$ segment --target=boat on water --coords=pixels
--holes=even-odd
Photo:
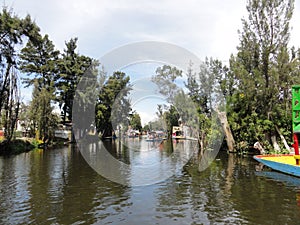
[[[162,131],[150,131],[152,132],[148,132],[146,140],[148,142],[160,142],[166,139],[165,137],[165,133]]]
[[[254,156],[254,159],[263,164],[274,170],[295,176],[300,177],[300,166],[298,165],[297,164],[296,159],[299,158],[299,155],[289,154],[280,154],[278,155],[258,155]]]
[[[127,137],[130,138],[138,138],[140,135],[140,131],[138,130],[133,130],[131,129],[127,131]]]
[[[283,154],[273,155],[260,155],[254,156],[254,159],[263,164],[269,167],[274,170],[295,176],[300,177],[300,156],[299,151],[300,129],[300,85],[293,85],[292,88],[292,116],[293,138],[294,142],[293,147],[295,153],[287,155]]]

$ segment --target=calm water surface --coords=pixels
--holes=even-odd
[[[209,168],[202,172],[198,172],[198,161],[196,157],[191,159],[189,163],[180,171],[168,179],[160,183],[146,186],[134,187],[125,186],[109,181],[98,174],[88,165],[78,149],[73,146],[52,150],[37,150],[15,156],[0,158],[0,224],[128,224],[132,225],[149,224],[177,225],[194,224],[300,224],[300,179],[267,170],[260,172],[255,172],[256,162],[250,157],[240,157],[220,151],[218,155]],[[110,149],[115,157],[127,163],[139,163],[146,158],[151,162],[166,157],[170,157],[170,143],[156,148],[151,148],[151,154],[136,154],[138,146],[143,146],[140,150],[145,152],[145,144],[131,143],[135,147],[132,149],[118,146],[115,142],[104,142],[105,146]]]

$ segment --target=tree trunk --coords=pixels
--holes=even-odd
[[[278,152],[280,151],[280,148],[277,142],[276,137],[277,136],[273,135],[271,137],[272,144],[274,148],[275,151]]]
[[[226,112],[221,112],[217,110],[218,116],[222,125],[223,130],[225,135],[226,140],[229,153],[230,152],[235,152],[235,141],[232,134],[228,121],[227,117]]]
[[[277,125],[275,125],[276,130],[278,133],[281,139],[284,144],[285,148],[290,152],[291,152],[291,150],[288,144],[287,143],[286,139],[284,137],[281,133]]]

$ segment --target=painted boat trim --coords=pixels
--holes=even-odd
[[[263,164],[269,167],[274,170],[288,174],[295,176],[300,177],[300,166],[298,166],[295,164],[289,164],[280,162],[272,161],[271,162],[271,158],[280,157],[285,156],[294,157],[294,155],[256,155],[258,156],[254,156],[254,159]]]

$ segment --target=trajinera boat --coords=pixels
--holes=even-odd
[[[260,155],[254,156],[254,159],[263,164],[274,170],[288,174],[295,176],[300,177],[300,166],[296,164],[297,159],[297,155],[293,155],[289,154],[291,155]]]
[[[294,85],[292,88],[292,116],[293,134],[293,138],[294,142],[293,146],[295,154],[288,154],[266,155],[260,155],[254,156],[254,159],[263,164],[269,167],[274,170],[299,177],[300,177],[300,160],[299,149],[300,129],[300,85]]]

